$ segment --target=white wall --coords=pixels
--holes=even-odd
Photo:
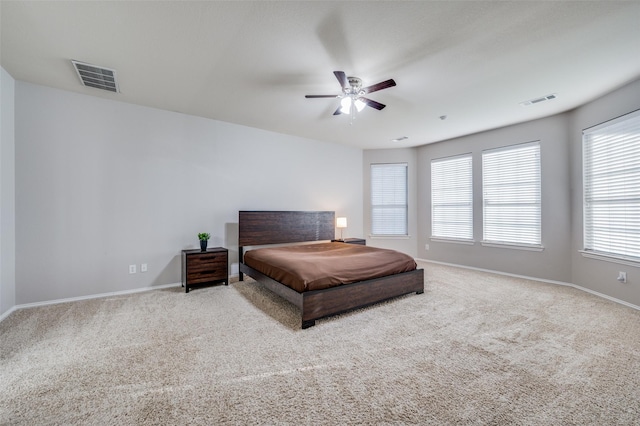
[[[585,258],[579,252],[583,247],[583,223],[582,146],[582,130],[636,110],[640,109],[640,80],[631,83],[576,110],[570,116],[570,132],[572,190],[572,227],[573,231],[571,252],[572,260],[572,279],[573,283],[600,293],[640,306],[640,267],[618,264],[607,261]],[[619,283],[616,279],[619,271],[627,271],[627,283]]]
[[[16,81],[15,134],[16,142],[16,303],[21,304],[180,282],[180,249],[198,247],[197,232],[211,232],[210,246],[223,246],[229,249],[232,274],[237,272],[237,210],[333,210],[349,218],[349,232],[357,235],[362,233],[362,150],[339,145],[283,135],[217,121],[96,98]],[[149,264],[148,273],[128,274],[128,264]]]
[[[2,138],[0,148],[0,222],[3,240],[0,246],[0,316],[14,305],[180,282],[179,250],[197,247],[196,233],[206,231],[213,235],[211,244],[230,248],[232,273],[237,272],[237,211],[242,209],[333,210],[349,219],[348,237],[366,237],[370,245],[393,248],[418,257],[560,281],[569,282],[640,306],[639,268],[582,258],[577,250],[582,248],[582,184],[581,129],[640,108],[640,79],[569,113],[413,149],[362,151],[335,144],[287,136],[221,122],[94,98],[15,81],[2,69]],[[533,140],[541,140],[542,151],[543,253],[481,247],[481,150]],[[430,242],[430,160],[466,152],[474,153],[474,206],[475,246]],[[369,164],[376,162],[409,162],[409,240],[370,239]],[[128,275],[128,264],[149,263],[149,273]],[[618,270],[628,271],[628,284],[620,284],[615,280]],[[14,133],[14,86],[15,90],[15,138]]]
[[[576,284],[590,290],[640,307],[640,266],[625,265],[582,257],[579,251],[583,248],[582,160],[582,130],[633,111],[640,109],[640,79],[568,113],[429,145],[418,148],[418,236],[417,247],[418,257],[439,261]],[[542,176],[542,242],[545,248],[541,253],[502,248],[484,247],[479,243],[482,238],[482,197],[481,154],[482,150],[540,139]],[[433,159],[472,152],[474,172],[474,246],[430,241],[430,163]],[[618,270],[627,272],[628,283],[617,282]],[[424,249],[424,243],[429,243],[430,251]]]
[[[417,197],[419,185],[417,181],[418,169],[416,157],[416,149],[412,148],[399,149],[367,150],[363,151],[363,157],[364,227],[365,235],[348,235],[350,236],[363,237],[367,239],[367,245],[401,251],[416,258],[417,252],[418,223],[417,216]],[[371,165],[377,163],[408,163],[408,237],[371,237]]]
[[[421,147],[418,151],[419,189],[418,215],[419,219],[418,257],[432,260],[505,272],[539,278],[567,282],[571,281],[571,261],[570,252],[571,230],[568,118],[565,113],[547,118],[528,122]],[[545,249],[540,252],[482,246],[482,157],[483,150],[540,140],[541,159],[542,227],[542,243]],[[431,160],[465,153],[471,153],[473,158],[474,234],[475,245],[431,241],[431,201],[430,197],[431,175]],[[429,244],[430,250],[425,250],[425,244]]]
[[[0,317],[11,309],[16,303],[15,288],[15,150],[14,127],[14,115],[15,81],[4,69],[0,67]]]

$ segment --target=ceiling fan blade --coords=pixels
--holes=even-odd
[[[338,80],[342,88],[345,89],[349,88],[349,84],[346,75],[343,71],[334,71],[334,74]]]
[[[341,106],[332,114],[334,115],[338,115],[342,114],[342,110],[341,112],[342,107]]]
[[[387,106],[385,105],[367,98],[361,97],[359,99],[366,103],[369,106],[375,109],[380,110],[381,110]]]
[[[391,87],[396,86],[396,82],[392,79],[387,80],[367,87],[363,89],[366,93],[370,93],[384,89]]]
[[[336,98],[340,95],[305,95],[305,98]]]

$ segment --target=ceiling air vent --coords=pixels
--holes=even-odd
[[[86,86],[106,90],[112,92],[119,92],[118,85],[116,79],[116,71],[112,69],[97,66],[72,60],[75,69],[83,85]]]
[[[408,138],[407,136],[402,136],[394,139],[392,139],[392,142],[399,142],[405,140],[409,139]]]
[[[520,103],[520,105],[524,106],[528,106],[539,103],[544,101],[556,99],[557,95],[555,94],[550,94],[550,95],[525,101]]]

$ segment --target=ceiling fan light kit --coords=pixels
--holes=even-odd
[[[341,105],[340,112],[343,114],[352,114],[352,108],[355,108],[359,112],[363,110],[366,105],[366,103],[359,99],[351,96],[344,96],[341,101]]]
[[[305,98],[336,98],[340,99],[340,105],[333,115],[350,114],[350,124],[352,124],[357,112],[362,111],[366,105],[378,110],[382,110],[386,105],[380,103],[364,97],[366,94],[391,87],[396,86],[395,80],[391,79],[363,88],[361,79],[357,77],[347,77],[343,71],[333,71],[342,88],[342,93],[337,95],[306,95]]]

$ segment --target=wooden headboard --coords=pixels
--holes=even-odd
[[[335,238],[335,212],[331,211],[239,211],[239,247],[261,245],[311,241],[331,240]]]

